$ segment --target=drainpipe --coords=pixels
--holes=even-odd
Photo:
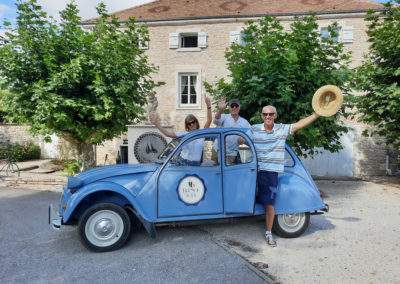
[[[386,175],[400,175],[400,170],[398,170],[394,173],[391,172],[393,171],[389,168],[389,164],[390,156],[396,157],[395,156],[396,150],[393,146],[390,150],[389,147],[386,152]],[[399,159],[399,156],[397,156],[397,159]],[[393,142],[396,143],[398,142]]]

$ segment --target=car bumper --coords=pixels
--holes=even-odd
[[[53,229],[58,230],[60,229],[61,225],[61,223],[62,219],[53,207],[53,204],[50,204],[49,209],[49,223],[52,227]]]

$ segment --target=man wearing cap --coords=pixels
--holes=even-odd
[[[286,137],[307,126],[317,119],[320,115],[315,113],[293,124],[280,124],[274,122],[277,117],[277,112],[275,107],[269,105],[262,108],[262,118],[265,123],[253,125],[246,133],[253,141],[256,151],[258,162],[258,168],[259,172],[257,177],[258,193],[257,201],[265,205],[266,213],[266,230],[265,235],[268,246],[277,246],[273,238],[271,232],[275,214],[274,207],[278,186],[278,173],[284,172],[284,162]],[[245,143],[245,139],[241,138],[239,144]]]
[[[240,108],[240,101],[237,99],[232,99],[226,104],[226,98],[222,97],[219,102],[219,110],[215,115],[214,124],[220,127],[245,128],[250,128],[251,126],[247,120],[239,116]],[[229,135],[226,140],[226,163],[229,165],[235,164],[236,159],[238,154],[238,145],[237,141],[238,137],[233,135]],[[218,159],[218,145],[214,144],[212,155],[212,160],[217,161]],[[223,114],[224,109],[229,105],[230,114]]]

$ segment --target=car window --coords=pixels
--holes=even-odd
[[[215,136],[208,136],[206,137],[197,138],[186,142],[174,156],[171,160],[171,164],[175,166],[185,167],[189,166],[209,167],[218,166],[218,159],[214,159],[212,153],[213,143],[217,143],[218,138]]]
[[[287,167],[293,167],[295,166],[295,162],[292,156],[288,151],[289,150],[285,149],[284,166]]]
[[[238,142],[239,138],[245,139],[243,135],[231,134],[233,135],[226,135],[224,140],[225,146],[225,162],[227,166],[246,163],[249,163],[253,161],[253,152],[249,146],[245,144],[240,145],[239,147]]]
[[[253,161],[253,152],[251,148],[247,145],[240,145],[239,148],[239,154],[241,163],[249,163]]]
[[[179,143],[182,137],[177,137],[179,138],[172,139],[171,142],[170,142],[159,156],[157,160],[156,159],[156,163],[163,163],[166,158],[170,155]]]

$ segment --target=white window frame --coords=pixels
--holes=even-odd
[[[234,44],[233,43],[244,46],[245,45],[243,41],[245,37],[243,36],[244,34],[244,29],[242,28],[240,29],[235,31],[231,31],[230,34],[229,41],[230,39],[230,45]]]
[[[179,36],[179,48],[197,48],[199,47],[198,34],[199,33],[180,33]],[[183,42],[185,37],[196,37],[197,39],[197,46],[189,47],[187,47],[183,46]]]
[[[338,42],[349,43],[353,43],[354,41],[354,27],[352,26],[348,26],[339,23],[337,28],[339,29],[338,36]],[[320,40],[322,40],[322,30],[328,28],[329,24],[319,25]]]
[[[177,92],[178,98],[177,103],[177,109],[201,109],[201,72],[196,70],[183,70],[177,72]],[[181,84],[183,75],[184,76],[196,76],[196,86],[195,84],[196,92],[196,103],[190,103],[190,92],[188,95],[188,103],[186,104],[182,103],[182,99],[181,92],[182,84]],[[190,79],[189,81],[188,80],[190,86]],[[190,87],[187,89],[190,90]]]
[[[169,34],[169,48],[171,49],[175,49],[178,51],[185,51],[183,52],[192,51],[200,51],[205,48],[206,48],[208,44],[207,43],[208,36],[206,32],[202,32],[201,29],[195,28],[197,29],[179,29],[174,32]],[[187,36],[194,36],[192,35],[197,35],[197,47],[182,47],[182,37]]]
[[[319,27],[320,41],[322,41],[322,31],[325,30],[328,32],[329,32],[328,29],[328,25],[324,25]],[[338,37],[337,41],[340,42],[341,42],[341,33],[342,29],[341,26],[339,26],[337,27],[338,31],[338,34],[337,39]]]

